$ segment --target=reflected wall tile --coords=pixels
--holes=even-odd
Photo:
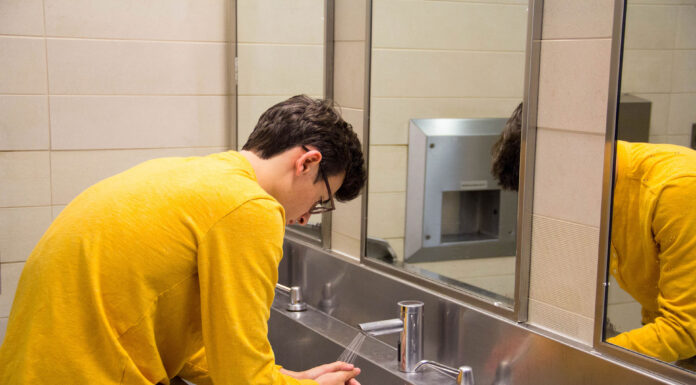
[[[609,286],[607,292],[607,304],[610,305],[628,303],[632,303],[637,302],[627,292],[620,287],[614,276],[609,275]]]
[[[594,319],[582,316],[572,312],[567,311],[537,300],[529,299],[528,323],[535,326],[549,330],[555,334],[561,334],[571,339],[578,341],[587,345],[591,345],[593,340],[594,324]]]
[[[354,131],[357,135],[361,143],[363,142],[364,130],[364,110],[360,109],[355,109],[343,107],[340,110],[343,119],[347,122],[352,125]]]
[[[46,206],[51,204],[50,170],[49,151],[33,151],[31,152],[0,152],[0,198],[0,207],[33,206]]]
[[[46,96],[15,95],[0,95],[0,150],[47,150],[49,146],[48,103]]]
[[[343,106],[355,109],[364,109],[365,77],[365,46],[364,42],[336,42],[334,48],[334,99]]]
[[[0,208],[0,263],[25,261],[41,237],[52,221],[51,206],[41,206],[43,207]]]
[[[608,90],[611,43],[609,39],[591,40],[543,41],[541,45],[537,126],[567,130],[605,134],[606,130],[606,106],[608,99]]]
[[[404,245],[405,239],[402,237],[399,237],[395,238],[389,238],[385,239],[389,244],[390,245],[397,256],[397,260],[403,260],[404,254],[404,250],[405,246]]]
[[[374,49],[372,55],[371,97],[487,97],[512,98],[522,94],[524,63],[524,52],[430,51]]]
[[[228,124],[227,109],[228,97],[224,96],[51,96],[51,124],[52,148],[61,150],[68,149],[154,148],[163,147],[222,147],[228,144]]]
[[[373,20],[378,21],[373,25],[372,36],[372,44],[374,48],[394,48],[497,51],[524,51],[526,43],[527,19],[526,5],[520,4],[470,3],[463,2],[431,1],[387,2],[374,2],[373,9]]]
[[[310,95],[323,95],[323,45],[273,45],[239,44],[237,53],[239,58],[239,72],[238,95],[294,95],[298,93],[304,93]],[[280,67],[278,63],[284,63]]]
[[[52,205],[51,207],[52,213],[52,217],[54,221],[60,213],[66,206],[67,205]]]
[[[682,93],[686,92],[691,93],[696,93],[696,50],[677,50],[673,52],[672,87],[672,93]]]
[[[14,298],[17,286],[24,265],[24,261],[19,263],[3,263],[0,267],[0,282],[1,286],[0,291],[0,317],[8,317]]]
[[[683,6],[679,8],[679,16],[676,40],[676,48],[681,49],[696,49],[696,21],[696,6]],[[696,1],[693,3],[696,5]]]
[[[668,50],[624,50],[622,70],[622,92],[641,93],[669,93],[672,89],[671,84],[672,80],[672,51]]]
[[[669,135],[668,134],[666,143],[687,147],[691,147],[691,136],[689,135]]]
[[[367,232],[368,236],[380,238],[400,238],[404,236],[405,218],[405,192],[391,193],[374,193],[370,192],[368,195],[368,228]]]
[[[651,101],[650,120],[650,125],[649,134],[652,136],[657,136],[666,135],[668,131],[668,121],[670,106],[670,94],[665,93],[655,94],[650,94],[634,93],[635,96]]]
[[[246,0],[237,2],[237,20],[274,20],[270,23],[256,22],[239,22],[237,36],[239,42],[247,43],[252,42],[304,44],[324,44],[324,0],[295,0],[290,2],[270,0]]]
[[[46,60],[45,39],[41,38],[13,37],[0,36],[0,70],[0,93],[43,94],[47,93],[46,68]]]
[[[358,260],[360,259],[360,239],[348,236],[338,232],[332,232],[331,249],[334,250]]]
[[[370,192],[397,192],[406,190],[407,168],[407,146],[370,146],[370,159],[368,176]]]
[[[42,36],[44,33],[43,0],[4,0],[0,2],[0,34],[25,35],[35,35]]]
[[[625,34],[624,49],[671,49],[675,47],[679,6],[667,5],[634,5],[627,7],[626,13],[626,29]]]
[[[606,318],[614,327],[616,331],[626,331],[636,329],[642,327],[641,318],[641,305],[635,301],[630,303],[624,303],[607,306],[607,313]]]
[[[332,231],[337,232],[350,237],[360,239],[361,234],[362,200],[360,195],[355,199],[348,202],[336,202],[336,209],[332,215]]]
[[[192,1],[188,0],[151,0],[144,2],[137,0],[104,0],[96,2],[89,0],[45,0],[46,24],[47,36],[128,39],[219,41],[226,41],[227,0]]]
[[[1,345],[4,340],[4,335],[5,337],[8,322],[8,318],[6,317],[0,317],[0,343]]]
[[[543,18],[542,39],[585,38],[610,37],[612,32],[614,0],[585,0],[581,1],[571,0],[545,0],[543,4]]]
[[[599,247],[599,228],[587,226],[534,214],[532,226],[532,257],[530,271],[530,298],[579,315],[590,318],[594,317],[595,297],[586,293],[594,293],[596,289],[597,269],[597,254]]]
[[[534,184],[534,213],[590,226],[599,227],[600,221],[604,156],[604,135],[574,133],[538,128],[537,135]]]
[[[366,0],[335,0],[335,18],[334,35],[335,41],[364,41],[366,29]]]
[[[371,98],[371,115],[370,144],[408,144],[408,140],[410,119],[423,118],[472,118],[509,117],[512,112],[522,100],[521,94],[516,98],[504,99],[456,98]]]
[[[689,93],[679,94],[673,93],[671,97],[669,108],[669,126],[668,131],[669,135],[691,135],[693,125],[696,124],[696,93]]]
[[[126,94],[150,95],[155,94],[208,94],[223,95],[228,92],[227,77],[227,48],[225,43],[194,43],[56,39],[55,39],[47,39],[48,48],[50,88],[53,94],[95,94],[99,95]]]
[[[216,152],[224,151],[224,148],[214,147],[207,147],[203,148],[181,148],[138,150],[107,150],[85,151],[57,151],[52,154],[52,186],[54,203],[59,205],[68,203],[83,190],[101,180],[116,174],[147,160],[162,157],[170,157],[201,156]]]

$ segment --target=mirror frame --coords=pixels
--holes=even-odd
[[[529,0],[528,11],[524,77],[523,109],[520,160],[520,179],[518,195],[518,205],[515,274],[515,290],[512,309],[493,300],[468,291],[460,290],[370,258],[366,257],[367,223],[368,219],[367,205],[369,182],[362,195],[361,246],[361,263],[425,288],[518,322],[527,321],[531,248],[532,213],[538,94],[543,0]],[[370,86],[372,41],[372,0],[366,0],[365,82],[363,152],[369,165]]]
[[[660,374],[680,382],[689,383],[696,383],[696,373],[675,366],[670,364],[612,344],[604,342],[604,323],[606,315],[607,289],[609,285],[609,270],[608,266],[610,251],[610,242],[613,206],[613,195],[615,159],[615,147],[616,129],[618,118],[618,104],[620,96],[622,62],[626,15],[626,0],[615,0],[613,26],[607,111],[607,122],[605,140],[605,154],[602,187],[601,216],[597,276],[593,344],[593,348],[599,353],[625,362],[630,365]]]

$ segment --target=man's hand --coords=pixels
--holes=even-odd
[[[338,361],[333,363],[321,365],[311,369],[301,372],[293,372],[282,368],[280,372],[298,379],[313,379],[321,385],[361,385],[355,378],[360,372],[360,369],[354,367],[354,365]]]

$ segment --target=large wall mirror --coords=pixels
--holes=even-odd
[[[364,262],[403,272],[408,277],[424,280],[455,291],[467,293],[503,308],[513,309],[519,268],[518,191],[503,189],[491,172],[493,147],[510,117],[526,96],[526,75],[530,72],[528,45],[532,31],[528,0],[498,0],[452,1],[415,0],[404,1],[372,0],[369,93],[369,174],[367,203],[367,233]]]
[[[642,365],[670,371],[690,383],[696,382],[696,149],[696,82],[696,0],[669,1],[630,0],[625,3],[625,20],[623,51],[615,43],[616,55],[622,52],[622,61],[616,65],[621,75],[616,77],[618,89],[615,125],[610,124],[608,150],[607,164],[613,165],[605,174],[605,217],[602,225],[609,238],[603,243],[604,265],[600,265],[606,284],[600,299],[605,301],[598,322],[603,328],[597,331],[598,344]]]

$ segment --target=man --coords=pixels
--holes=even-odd
[[[666,144],[632,143],[618,140],[616,146],[616,166],[612,218],[610,272],[622,288],[642,305],[642,327],[608,338],[607,342],[668,362],[687,359],[696,356],[696,204],[696,151],[685,147]],[[511,116],[493,151],[493,173],[504,188],[517,190],[518,186],[522,103]]]
[[[302,372],[291,372],[276,366],[266,332],[282,249],[284,224],[306,223],[311,214],[334,210],[334,199],[345,201],[356,198],[366,179],[360,144],[350,125],[338,115],[331,103],[297,95],[268,109],[262,116],[241,152],[230,151],[203,157],[154,159],[95,184],[73,200],[54,221],[29,257],[19,283],[0,356],[0,384],[167,384],[176,374],[197,384],[357,384],[358,367],[338,362]]]

